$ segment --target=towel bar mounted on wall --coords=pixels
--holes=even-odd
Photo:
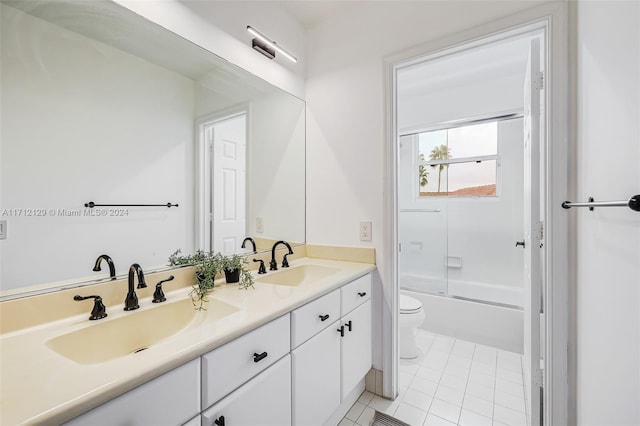
[[[179,207],[179,205],[170,203],[162,204],[97,204],[92,201],[91,202],[85,203],[84,207],[92,208],[97,207],[165,207],[169,208],[174,207]]]
[[[570,201],[564,201],[562,204],[562,208],[569,209],[573,207],[589,207],[589,211],[593,211],[595,207],[613,207],[626,206],[635,211],[640,211],[640,194],[631,197],[625,201],[600,201],[598,202],[594,201],[593,197],[589,197],[588,202],[584,202],[574,203]]]

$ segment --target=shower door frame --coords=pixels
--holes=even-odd
[[[444,55],[459,52],[498,40],[536,31],[542,31],[545,43],[545,110],[546,136],[542,142],[545,167],[541,172],[544,184],[543,193],[545,208],[545,246],[544,261],[546,269],[543,279],[543,291],[545,295],[544,392],[541,417],[545,424],[575,424],[575,393],[574,376],[568,367],[573,349],[569,314],[572,308],[569,300],[571,261],[569,257],[569,219],[560,206],[563,199],[570,199],[568,172],[569,165],[569,118],[568,45],[568,3],[555,2],[545,4],[511,16],[384,58],[385,117],[385,171],[384,190],[387,195],[384,200],[384,238],[382,262],[383,282],[389,283],[389,288],[384,293],[382,326],[383,393],[385,397],[395,399],[398,388],[398,304],[399,296],[398,273],[397,160],[396,71],[409,64]]]

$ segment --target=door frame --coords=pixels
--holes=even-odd
[[[383,396],[395,399],[398,387],[398,313],[399,287],[397,278],[398,254],[397,182],[396,71],[401,67],[430,58],[461,51],[493,41],[540,29],[544,33],[545,65],[545,122],[543,146],[544,158],[543,181],[545,213],[545,244],[544,261],[546,268],[544,276],[545,348],[544,392],[542,417],[544,424],[557,425],[574,423],[575,388],[573,375],[568,367],[569,355],[573,350],[573,334],[570,328],[570,278],[573,259],[569,257],[569,219],[561,207],[562,200],[571,199],[569,187],[569,153],[568,6],[566,2],[548,3],[384,58],[385,127],[384,148],[385,157],[384,172],[384,225],[382,265],[383,282],[390,283],[383,293],[382,314],[382,340]]]
[[[245,139],[246,147],[247,171],[246,175],[245,208],[249,210],[249,195],[250,169],[249,165],[250,151],[250,105],[238,105],[213,113],[198,117],[195,121],[195,201],[194,209],[195,227],[194,249],[208,251],[209,236],[209,219],[203,212],[211,191],[210,164],[206,140],[205,129],[208,125],[237,117],[241,115],[245,115]],[[249,220],[248,215],[245,220]]]

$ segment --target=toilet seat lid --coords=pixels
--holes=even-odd
[[[423,308],[420,301],[410,296],[400,295],[399,305],[401,313],[411,313],[419,311]]]

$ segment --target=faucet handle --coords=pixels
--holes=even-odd
[[[290,254],[286,253],[288,254],[284,254],[282,263],[282,267],[284,268],[288,268],[289,266],[288,260],[287,257]]]
[[[277,261],[276,263],[275,258],[272,258],[269,264],[269,270],[274,271],[278,269],[277,266]]]
[[[106,317],[107,315],[105,306],[102,301],[102,296],[93,295],[84,297],[79,295],[75,295],[74,298],[75,301],[81,301],[92,298],[94,299],[94,305],[90,315],[89,320],[98,320]]]
[[[258,274],[265,274],[267,273],[265,265],[263,260],[261,259],[253,259],[253,262],[260,262],[260,264],[258,270]]]
[[[166,301],[166,297],[165,296],[162,288],[162,284],[166,282],[171,281],[174,279],[174,278],[173,274],[166,279],[160,281],[155,285],[155,289],[152,302],[155,303],[160,303]]]

